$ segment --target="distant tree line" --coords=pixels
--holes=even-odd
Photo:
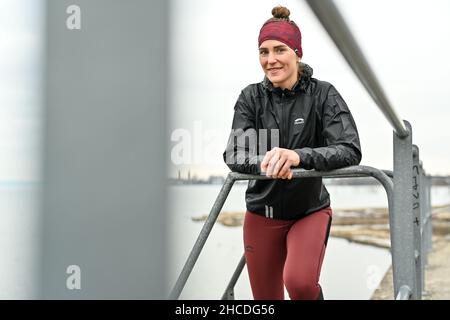
[[[206,178],[197,178],[194,174],[191,178],[190,174],[187,179],[179,177],[177,178],[169,178],[168,181],[170,185],[202,184],[223,184],[227,176],[213,175],[215,176],[209,176]],[[351,178],[323,178],[325,185],[348,185],[352,186],[371,185],[377,185],[381,184],[374,178],[370,177],[355,177]],[[450,186],[450,176],[432,176],[432,185],[437,186]],[[242,184],[246,184],[248,181],[239,181],[235,183]]]

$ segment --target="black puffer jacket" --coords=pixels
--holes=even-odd
[[[223,155],[225,162],[232,171],[253,174],[260,174],[260,164],[266,152],[276,146],[293,150],[298,153],[300,160],[299,168],[326,171],[347,166],[360,164],[361,151],[358,133],[354,120],[345,102],[335,88],[329,83],[312,78],[312,68],[303,63],[303,74],[292,90],[277,88],[265,77],[261,83],[249,85],[241,93],[236,103],[232,129],[226,150]],[[270,218],[286,220],[298,219],[330,205],[330,198],[321,178],[301,178],[289,180],[278,179],[272,180],[250,180],[246,193],[247,210]]]

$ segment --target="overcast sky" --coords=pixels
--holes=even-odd
[[[39,169],[38,159],[40,135],[40,102],[41,94],[40,81],[42,38],[42,0],[0,0],[0,183],[8,182],[37,180],[39,176]]]
[[[315,78],[330,82],[337,88],[348,104],[356,121],[360,134],[363,152],[362,164],[385,169],[392,169],[392,129],[352,72],[304,1],[296,0],[278,2],[265,0],[243,1],[174,0],[171,4],[170,43],[170,129],[166,137],[170,152],[178,143],[171,141],[171,133],[178,128],[191,135],[191,159],[187,165],[171,164],[171,175],[175,176],[179,169],[185,177],[188,169],[200,176],[212,174],[226,174],[228,169],[221,159],[231,125],[234,104],[241,90],[249,84],[261,81],[264,75],[258,63],[257,39],[260,26],[269,18],[272,7],[281,4],[291,9],[291,18],[300,26],[303,37],[304,62],[313,66]],[[419,145],[423,162],[428,174],[450,174],[450,132],[448,123],[450,119],[450,62],[450,0],[338,0],[338,5],[398,114],[412,123],[414,142]],[[42,0],[0,0],[0,181],[33,180],[38,176],[36,157],[39,145],[39,65],[42,42]]]
[[[231,125],[234,104],[241,90],[249,84],[261,81],[264,76],[258,62],[257,39],[260,27],[270,17],[273,6],[280,4],[290,8],[292,18],[302,30],[304,55],[303,61],[313,67],[315,77],[332,83],[344,97],[356,121],[360,135],[363,152],[362,164],[385,169],[392,169],[392,129],[352,72],[309,8],[304,1],[237,1],[177,0],[172,3],[171,71],[171,129],[184,128],[192,134],[192,165],[172,165],[172,176],[180,169],[185,176],[189,169],[201,176],[214,173],[225,174],[228,170],[221,157]],[[450,62],[450,0],[422,0],[341,0],[336,2],[399,116],[413,124],[413,141],[420,146],[421,155],[426,171],[433,174],[450,174],[450,133],[448,122],[450,118]],[[200,148],[198,131],[207,135]],[[171,141],[172,149],[179,143]]]

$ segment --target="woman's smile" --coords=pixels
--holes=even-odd
[[[273,67],[275,68],[270,68],[268,69],[269,75],[274,76],[275,76],[280,73],[283,68],[284,67],[282,67]]]

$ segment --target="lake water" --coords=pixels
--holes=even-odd
[[[326,299],[369,299],[392,262],[389,250],[363,245],[351,243],[344,239],[330,238],[323,264],[320,282]],[[242,227],[227,227],[216,223],[180,297],[182,299],[220,299],[243,253],[242,240]],[[173,286],[202,227],[204,222],[193,222],[190,218],[208,214],[222,186],[216,185],[181,185],[169,187],[169,199],[173,199],[169,205],[170,251],[169,277]],[[329,186],[332,208],[387,207],[387,196],[382,186]],[[245,211],[245,185],[235,185],[223,207],[223,211]],[[247,272],[245,267],[235,289],[235,299],[252,299]],[[450,193],[448,187],[437,187],[432,189],[433,205],[450,203]]]
[[[36,184],[24,183],[0,183],[0,249],[2,256],[0,267],[0,299],[31,299],[36,297],[36,284],[39,279],[36,273],[39,256],[39,227],[40,219],[37,210],[38,201]],[[321,281],[326,299],[368,299],[384,273],[390,265],[390,255],[387,250],[349,243],[345,240],[330,238],[322,269]],[[225,227],[216,223],[181,296],[182,299],[216,299],[220,298],[243,252],[242,243],[242,227]],[[221,189],[218,185],[199,185],[197,186],[173,186],[168,188],[169,196],[169,247],[170,261],[168,271],[172,287],[198,235],[203,224],[191,221],[191,217],[208,214],[213,202]],[[381,188],[375,186],[357,188],[344,186],[328,187],[331,194],[333,207],[337,208],[371,206],[386,206],[386,196]],[[245,210],[244,196],[245,186],[236,185],[232,190],[223,210]],[[252,299],[246,269],[244,269],[235,289],[236,299]],[[445,187],[432,188],[432,200],[435,205],[450,203],[449,189]]]
[[[2,254],[2,258],[0,262],[0,299],[32,299],[36,297],[36,286],[39,279],[36,274],[39,251],[39,235],[37,226],[39,222],[39,218],[37,208],[38,201],[36,192],[37,188],[34,184],[22,183],[0,183],[0,251]]]

